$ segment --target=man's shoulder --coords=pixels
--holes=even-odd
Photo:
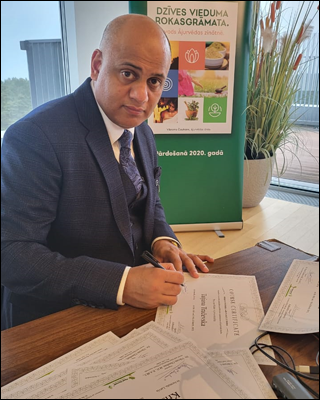
[[[138,133],[141,133],[147,135],[152,135],[153,137],[153,132],[152,130],[146,121],[144,121],[144,122],[135,128]]]
[[[57,114],[63,117],[63,115],[69,111],[72,106],[74,102],[72,98],[72,93],[71,95],[67,95],[47,102],[39,106],[34,109],[24,117],[23,116],[22,120],[38,119],[47,119],[48,116]]]
[[[79,87],[75,92],[53,100],[51,100],[37,107],[20,119],[17,123],[23,122],[26,123],[33,123],[40,126],[44,125],[49,127],[52,125],[63,125],[68,123],[69,127],[73,122],[78,121],[79,108],[77,104],[77,98],[82,99],[84,94],[88,94],[88,88],[90,87],[87,82],[87,81]],[[78,104],[83,102],[78,100]]]

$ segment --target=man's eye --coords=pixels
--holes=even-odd
[[[150,78],[149,81],[151,86],[155,88],[161,87],[162,83],[159,79],[155,78]]]
[[[124,77],[129,79],[133,79],[134,77],[133,73],[130,71],[123,71],[121,72]]]

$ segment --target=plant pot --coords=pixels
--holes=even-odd
[[[197,115],[198,111],[196,110],[192,111],[194,110],[186,110],[185,112],[188,119],[194,118],[198,116]]]
[[[258,205],[262,200],[265,196],[269,187],[272,176],[272,172],[274,163],[274,157],[265,159],[249,160],[244,160],[243,183],[243,199],[242,206],[245,208],[254,207]]]

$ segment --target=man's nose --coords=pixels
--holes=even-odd
[[[148,99],[148,87],[147,83],[143,82],[135,82],[131,87],[130,93],[130,97],[137,101],[137,102],[141,104],[146,102]]]

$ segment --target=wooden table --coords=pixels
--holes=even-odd
[[[178,232],[177,235],[185,251],[196,254],[208,254],[216,259],[251,247],[263,240],[274,238],[282,242],[299,249],[305,252],[319,255],[319,207],[314,207],[303,204],[299,204],[271,198],[265,197],[258,206],[250,208],[243,208],[242,212],[243,224],[243,229],[239,230],[223,230],[225,238],[219,238],[214,231],[188,232]]]
[[[1,332],[1,382],[2,386],[20,377],[108,331],[112,331],[120,337],[154,319],[156,314],[156,310],[142,310],[125,305],[117,311],[94,309],[82,306],[77,306],[25,324]],[[274,252],[270,252],[257,246],[217,259],[213,264],[208,265],[211,273],[226,274],[255,275],[257,280],[263,306],[266,312],[271,303],[293,259],[309,259],[310,255],[281,243],[281,249]],[[318,342],[313,335],[293,335],[271,334],[273,344],[281,346],[291,353],[298,365],[315,365],[315,359],[318,348]],[[281,367],[263,366],[261,367],[270,383],[274,375],[285,372]],[[315,391],[319,389],[317,382],[307,382]]]

